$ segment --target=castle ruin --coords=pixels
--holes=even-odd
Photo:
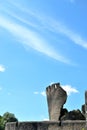
[[[47,87],[46,90],[47,99],[48,105],[49,119],[50,120],[55,121],[59,121],[60,120],[61,112],[62,109],[64,104],[65,104],[67,97],[66,91],[65,91],[61,88],[59,83],[55,84],[51,84],[53,85]]]
[[[65,103],[67,99],[67,94],[65,90],[63,90],[63,89],[60,85],[60,83],[57,83],[53,84],[47,87],[46,90],[47,99],[48,107],[49,117],[49,121],[42,121],[36,122],[38,121],[24,122],[17,122],[7,123],[5,127],[5,130],[87,130],[87,92],[85,92],[85,105],[83,105],[82,110],[82,112],[79,111],[67,112],[67,110],[63,108],[63,106]]]

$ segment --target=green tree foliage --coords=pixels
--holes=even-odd
[[[18,121],[14,114],[7,112],[5,114],[4,112],[3,118],[3,122],[7,123],[8,122],[14,122]]]
[[[0,116],[0,130],[4,130],[4,124],[3,126],[2,116]]]
[[[2,115],[4,116],[0,116],[0,130],[4,130],[5,126],[6,123],[9,122],[17,122],[18,120],[13,113],[11,113],[7,112]]]

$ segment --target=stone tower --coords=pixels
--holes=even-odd
[[[54,83],[56,84],[52,84],[52,85],[47,87],[46,90],[47,99],[48,107],[49,115],[49,119],[53,121],[57,121],[60,120],[60,116],[61,112],[62,109],[64,104],[65,104],[67,98],[67,94],[66,93],[63,89],[62,87],[61,89],[60,83]]]

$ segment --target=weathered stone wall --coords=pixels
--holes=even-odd
[[[80,120],[78,121],[79,120],[73,121],[67,120],[69,121],[63,121],[61,125],[62,126],[59,126],[60,122],[56,121],[58,122],[54,121],[48,121],[44,122],[46,121],[40,122],[26,122],[12,123],[7,123],[5,129],[6,130],[82,130],[85,126],[85,121]]]
[[[52,84],[52,85],[47,87],[46,89],[47,99],[48,106],[49,118],[51,121],[58,121],[60,117],[61,112],[61,108],[62,109],[64,104],[65,104],[67,98],[67,94],[66,93],[60,85],[59,83],[54,83],[56,84]]]

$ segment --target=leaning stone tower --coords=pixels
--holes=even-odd
[[[61,112],[62,109],[64,104],[65,104],[67,98],[67,94],[66,93],[63,89],[62,87],[61,89],[60,83],[54,83],[56,84],[52,84],[52,85],[47,87],[46,90],[47,99],[48,107],[49,115],[49,119],[53,121],[57,121],[60,120]]]

